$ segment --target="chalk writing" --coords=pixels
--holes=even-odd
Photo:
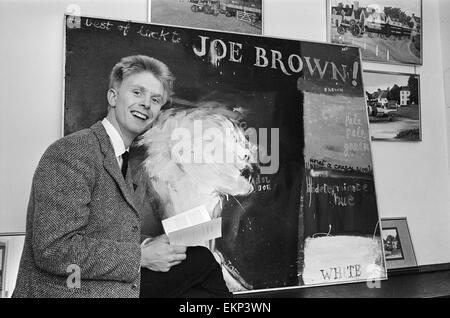
[[[270,190],[272,189],[270,184],[266,185],[258,185],[255,189],[256,192],[268,191],[272,191]]]
[[[366,167],[355,167],[342,164],[334,164],[324,159],[318,160],[320,159],[317,159],[311,158],[308,165],[306,166],[309,168],[324,168],[331,169],[348,173],[362,173],[366,174],[371,173],[372,169],[370,165]]]
[[[356,265],[351,265],[344,267],[331,267],[328,269],[324,269],[320,270],[321,273],[324,280],[329,281],[345,279],[359,278],[362,274],[361,269],[361,265],[359,264],[354,264]]]
[[[355,198],[354,196],[350,194],[346,195],[339,195],[335,193],[334,195],[333,193],[334,200],[334,204],[335,206],[344,207],[350,206],[351,207],[355,206],[355,201],[354,203]]]
[[[110,31],[114,25],[112,22],[108,21],[102,21],[92,20],[88,18],[87,18],[85,22],[85,26],[88,27],[93,27],[99,29]]]
[[[161,41],[176,43],[180,43],[182,40],[180,34],[176,31],[168,31],[164,28],[147,25],[136,25],[129,22],[125,24],[115,24],[116,22],[106,21],[86,18],[84,22],[84,26],[88,28],[95,28],[101,30],[110,31],[115,30],[120,32],[122,36],[127,37],[132,29],[135,30],[138,28],[137,34],[142,37],[149,38]]]
[[[312,177],[307,177],[307,193],[324,194],[350,193],[369,192],[370,188],[368,184],[364,183],[349,183],[345,182],[339,185],[328,184],[324,182],[314,183]]]
[[[329,182],[319,182],[315,183],[313,178],[307,175],[306,180],[306,194],[309,195],[309,207],[313,206],[312,205],[313,199],[313,195],[327,195],[329,198],[328,203],[337,207],[352,207],[356,205],[355,201],[357,193],[368,193],[372,190],[368,183],[358,182],[344,182],[337,184],[333,184]]]
[[[370,147],[369,143],[363,142],[359,142],[361,143],[345,143],[344,146],[344,156],[347,157],[359,152],[370,152]]]
[[[117,27],[117,31],[118,29],[121,33],[122,31],[122,33],[125,38],[128,34],[130,27],[131,27],[129,23],[126,25],[118,25]]]
[[[155,29],[150,26],[142,25],[137,34],[143,37],[152,39],[160,41],[175,43],[180,43],[181,39],[180,34],[176,31],[168,31],[164,28],[159,28],[155,30]]]
[[[271,182],[271,178],[267,176],[262,177],[259,175],[257,175],[253,181],[253,185],[256,192],[271,191],[272,189]]]
[[[344,93],[344,89],[342,88],[338,88],[324,87],[324,92],[327,93]]]
[[[356,114],[352,115],[354,116],[349,116],[347,115],[345,119],[346,133],[346,139],[355,138],[365,139],[368,137],[361,118]]]
[[[363,123],[360,117],[356,114],[352,115],[354,116],[346,116],[345,123],[346,127],[355,126],[353,125],[359,126],[363,126]]]
[[[359,126],[355,128],[347,128],[346,131],[346,139],[355,138],[359,138],[364,139],[367,137],[365,129]]]

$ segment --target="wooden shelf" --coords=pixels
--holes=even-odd
[[[369,288],[366,283],[349,284],[321,287],[302,288],[296,289],[236,295],[235,298],[442,298],[440,297],[450,298],[450,264],[444,264],[442,265],[436,265],[420,267],[413,270],[392,272],[388,273],[389,279],[380,282],[380,288]]]

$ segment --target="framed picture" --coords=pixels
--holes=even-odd
[[[20,261],[23,249],[25,238],[25,233],[0,233],[0,298],[9,298],[11,297],[15,287]]]
[[[263,0],[162,0],[149,0],[149,16],[152,23],[157,23],[188,27],[226,31],[250,34],[263,34]]]
[[[371,136],[372,140],[397,141],[422,141],[421,122],[420,81],[420,76],[415,74],[397,73],[392,73],[373,71],[364,71],[363,75]]]
[[[387,269],[390,270],[411,268],[417,266],[417,264],[411,239],[406,218],[394,218],[382,219],[382,236],[384,248]]]
[[[328,28],[328,39],[333,43],[356,45],[360,47],[363,60],[393,64],[401,64],[422,65],[422,0],[327,0]]]
[[[2,242],[0,242],[0,297],[3,293],[4,287],[4,280],[5,270],[4,272],[5,267],[4,262],[5,264],[6,250],[6,244]]]

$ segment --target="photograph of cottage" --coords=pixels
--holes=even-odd
[[[421,141],[420,107],[420,82],[419,75],[395,73],[387,73],[371,71],[366,71],[363,73],[366,96],[367,108],[369,119],[369,123],[372,140],[405,141]]]
[[[389,229],[383,229],[382,233],[383,237],[383,241],[386,260],[397,260],[404,259],[402,248],[397,228],[393,228]]]
[[[416,0],[345,0],[329,0],[329,40],[333,43],[355,45],[361,47],[362,57],[365,60],[395,64],[405,64],[422,65],[422,0]]]
[[[151,22],[186,27],[191,27],[251,34],[262,34],[263,28],[263,0],[150,0],[151,4]]]

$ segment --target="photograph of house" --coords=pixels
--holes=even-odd
[[[361,47],[363,59],[373,61],[396,64],[411,64],[422,65],[421,40],[421,0],[406,1],[398,0],[362,0],[358,1],[348,0],[330,0],[330,17],[329,38],[332,43],[349,44]]]
[[[411,92],[411,90],[407,87],[405,87],[401,89],[400,94],[400,106],[407,106],[410,100]]]
[[[363,75],[364,77],[367,107],[372,140],[411,141],[421,141],[420,109],[419,82],[419,76],[412,74],[385,73],[379,72],[365,71]]]
[[[393,229],[383,229],[383,242],[384,246],[385,256],[387,260],[393,260],[404,259],[403,253],[402,252],[402,248],[398,232],[396,228],[391,228]]]

